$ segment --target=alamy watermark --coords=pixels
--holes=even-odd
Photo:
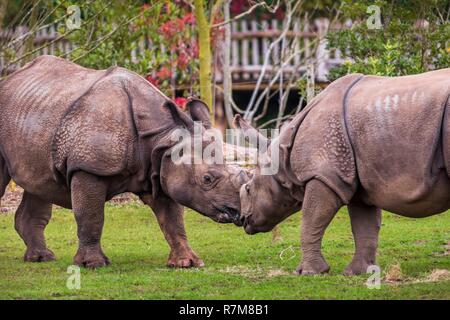
[[[367,8],[366,14],[367,13],[370,15],[366,21],[367,28],[371,30],[376,29],[380,29],[382,28],[381,15],[381,8],[376,5],[372,5]]]
[[[296,252],[293,247],[292,245],[282,250],[279,254],[279,258],[284,261],[290,260],[296,257]]]
[[[375,265],[369,265],[366,272],[370,275],[366,282],[366,284],[367,288],[371,290],[374,289],[380,289],[381,287],[381,270],[379,266]]]
[[[79,6],[75,5],[71,5],[67,7],[65,16],[63,17],[67,17],[65,20],[58,23],[57,28],[59,32],[63,33],[69,31],[76,30],[80,29],[82,25],[81,10]]]
[[[79,266],[75,265],[69,265],[67,269],[67,274],[69,275],[66,281],[66,287],[70,290],[77,290],[81,289],[81,271]]]

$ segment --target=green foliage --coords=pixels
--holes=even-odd
[[[307,88],[308,86],[306,74],[304,74],[296,83],[297,89],[298,87],[299,96],[302,97],[306,98],[307,96]],[[314,88],[314,97],[322,91],[322,88],[319,86],[315,85]]]
[[[399,0],[395,1],[381,0],[373,1],[365,0],[359,1],[343,0],[340,7],[342,22],[350,18],[354,23],[351,28],[332,31],[328,34],[329,47],[341,49],[345,56],[354,60],[332,70],[330,74],[330,81],[352,72],[359,72],[367,74],[394,76],[419,73],[435,69],[450,67],[450,41],[449,2],[445,0]],[[366,22],[369,17],[374,12],[366,13],[370,5],[380,6],[382,27],[378,29],[369,29]]]
[[[158,16],[159,5],[144,13],[140,12],[140,6],[137,6],[135,1],[129,0],[117,1],[103,0],[88,2],[90,1],[74,1],[70,2],[62,0],[62,5],[56,13],[56,19],[60,19],[67,14],[67,7],[70,5],[78,5],[82,11],[81,19],[82,23],[81,27],[68,35],[67,38],[76,48],[67,58],[74,60],[84,66],[98,69],[107,68],[113,65],[120,65],[142,74],[147,72],[149,60],[145,60],[141,63],[136,64],[131,61],[131,52],[136,43],[149,30],[145,25],[140,24],[137,17],[141,14],[145,17],[152,14]],[[58,29],[59,34],[64,34],[68,31],[64,23],[61,23]],[[139,23],[139,28],[135,27]]]
[[[232,225],[220,225],[187,209],[185,216],[187,233],[192,247],[207,264],[203,269],[176,270],[164,267],[170,250],[154,216],[146,206],[133,204],[119,206],[107,204],[102,246],[112,263],[109,267],[96,270],[81,269],[81,290],[71,290],[66,287],[68,277],[67,270],[77,249],[76,225],[72,213],[67,210],[56,209],[46,231],[47,243],[57,256],[57,261],[45,263],[24,263],[22,259],[25,247],[14,229],[14,217],[12,213],[0,215],[0,241],[2,245],[0,252],[0,299],[7,299],[421,299],[450,299],[450,280],[441,279],[433,282],[428,277],[434,269],[450,269],[450,261],[445,254],[449,238],[450,222],[448,213],[422,219],[411,219],[383,213],[378,260],[383,276],[390,265],[400,264],[405,280],[392,284],[383,281],[379,290],[369,290],[364,284],[369,276],[345,277],[340,274],[352,258],[354,248],[347,209],[342,209],[333,220],[324,237],[323,253],[331,267],[330,275],[298,277],[292,274],[300,259],[299,242],[300,218],[297,213],[280,225],[282,240],[273,244],[271,233],[248,236],[243,230]]]
[[[189,82],[194,83],[198,68],[197,42],[193,25],[195,21],[192,17],[190,6],[160,0],[140,1],[127,0],[117,1],[106,0],[86,1],[75,1],[57,0],[58,9],[55,15],[55,20],[61,20],[58,30],[59,35],[64,35],[77,48],[67,55],[61,55],[86,67],[98,69],[104,69],[116,65],[121,66],[141,74],[167,94],[173,97],[175,89],[179,89],[180,85]],[[78,5],[81,10],[81,27],[73,32],[67,29],[66,22],[67,8],[72,5]],[[132,58],[132,50],[145,43],[146,47],[139,47],[136,56]]]

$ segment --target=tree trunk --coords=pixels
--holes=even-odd
[[[205,0],[194,0],[195,10],[195,15],[198,29],[199,45],[199,52],[200,68],[199,72],[200,86],[200,94],[202,99],[209,106],[212,120],[214,122],[214,118],[212,114],[213,101],[212,100],[212,61],[211,50],[210,27],[205,10]]]

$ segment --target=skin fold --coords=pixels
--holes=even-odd
[[[250,234],[269,231],[277,224],[301,208],[302,212],[301,244],[302,260],[297,270],[298,274],[320,274],[328,271],[329,267],[321,253],[321,243],[324,232],[338,210],[344,205],[348,207],[355,244],[354,257],[343,273],[353,275],[367,272],[368,266],[375,264],[382,209],[404,216],[418,218],[441,213],[450,208],[450,120],[449,115],[450,69],[443,69],[418,75],[399,77],[364,76],[359,74],[348,75],[335,81],[310,102],[307,107],[282,129],[277,142],[272,148],[279,148],[280,171],[272,175],[262,175],[260,167],[256,168],[253,178],[240,189],[242,220],[246,232]],[[235,125],[248,131],[252,128],[242,119],[238,117]]]
[[[186,106],[188,112],[184,113],[156,88],[137,74],[119,67],[102,70],[87,69],[60,58],[49,56],[40,56],[0,83],[0,196],[4,194],[6,187],[11,179],[24,189],[24,195],[15,217],[15,228],[26,244],[25,261],[46,261],[55,259],[53,252],[46,246],[44,230],[51,217],[51,204],[73,209],[78,227],[79,247],[74,259],[76,264],[92,268],[104,266],[110,262],[101,249],[101,237],[104,219],[104,203],[116,195],[125,192],[133,192],[152,208],[170,247],[168,265],[175,267],[203,266],[203,262],[190,247],[186,235],[183,218],[183,206],[187,206],[220,223],[239,222],[239,189],[248,179],[247,173],[236,166],[220,164],[175,164],[169,155],[176,142],[171,140],[171,135],[178,129],[193,131],[195,121],[201,121],[204,129],[211,128],[208,107],[198,99],[190,99]],[[202,143],[204,149],[209,143]]]

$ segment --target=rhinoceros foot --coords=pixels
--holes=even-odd
[[[74,258],[74,264],[88,268],[93,269],[106,266],[110,264],[110,261],[102,251],[101,249],[97,248],[80,248]]]
[[[373,265],[374,265],[374,263],[370,263],[363,260],[353,260],[345,269],[343,273],[344,275],[349,276],[364,274],[368,272],[368,268]]]
[[[312,261],[302,261],[299,266],[296,270],[295,273],[298,275],[314,275],[328,273],[330,269],[329,265],[326,263],[324,259],[315,259]]]
[[[27,262],[43,262],[52,261],[56,259],[56,258],[53,252],[47,248],[43,249],[33,249],[31,248],[26,250],[24,257],[24,261]]]
[[[202,267],[204,266],[204,262],[198,257],[194,251],[190,250],[186,250],[186,251],[179,252],[171,251],[167,264],[168,267],[173,268],[185,268],[198,267]]]

